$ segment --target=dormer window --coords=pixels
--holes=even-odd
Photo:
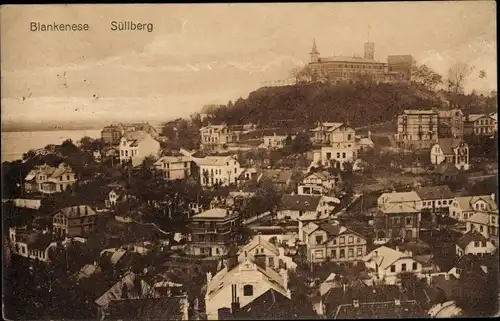
[[[253,296],[253,285],[247,284],[243,286],[243,295],[246,296]]]

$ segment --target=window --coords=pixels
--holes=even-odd
[[[356,243],[361,243],[361,239],[359,238],[357,238]]]
[[[274,257],[270,256],[272,257],[269,257],[269,266],[274,266]]]
[[[341,236],[343,237],[340,237],[339,244],[345,244],[345,237]]]
[[[339,258],[345,258],[345,250],[344,249],[340,249]]]
[[[337,244],[337,239],[333,239],[333,240],[332,244],[335,245]]]
[[[401,266],[401,271],[405,272],[406,270],[406,265],[404,262]]]
[[[316,235],[315,240],[316,240],[316,244],[321,244],[323,240],[323,236],[321,235]]]
[[[243,286],[243,292],[244,296],[253,296],[253,285],[250,285],[248,284]]]
[[[350,244],[354,243],[354,237],[353,236],[349,236],[348,239],[348,243]]]
[[[323,258],[323,250],[315,250],[314,253],[314,258],[319,258],[319,259]]]
[[[437,205],[441,205],[441,201],[439,199],[437,202]]]
[[[351,136],[352,138],[351,134],[348,134],[347,136],[347,140],[351,140]]]
[[[406,225],[412,225],[412,218],[411,217],[407,217],[406,220]]]
[[[417,270],[418,268],[418,263],[417,262],[413,262],[412,267],[413,270]]]
[[[362,256],[363,254],[363,249],[360,247],[358,247],[357,250],[357,256]]]
[[[346,159],[344,158],[346,158],[346,154],[344,151],[342,154],[342,158]]]
[[[483,232],[483,225],[481,225],[479,226],[480,232]]]
[[[337,158],[340,158],[340,152],[337,152]]]
[[[474,243],[474,247],[480,247],[480,242],[479,241],[475,241]]]
[[[334,249],[332,250],[331,251],[331,256],[332,258],[336,258],[336,250]]]
[[[396,270],[396,269],[395,265],[391,265],[390,270],[391,272],[395,272]]]
[[[486,247],[487,246],[487,242],[486,241],[482,241],[482,247]]]
[[[353,248],[349,248],[348,251],[348,257],[354,257],[354,249]]]

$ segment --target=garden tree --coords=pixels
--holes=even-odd
[[[418,65],[416,61],[413,61],[411,69],[411,73],[412,81],[416,82],[421,84],[430,90],[435,90],[436,86],[443,82],[442,76],[434,71],[425,64]]]
[[[303,153],[309,151],[312,147],[312,143],[310,138],[308,134],[304,132],[302,132],[297,134],[292,143],[292,149],[294,153]]]
[[[447,80],[447,86],[449,91],[455,94],[463,93],[464,89],[464,83],[468,76],[474,71],[475,67],[463,62],[458,62],[453,65],[448,71]]]
[[[299,66],[294,68],[293,68],[290,73],[293,78],[295,79],[295,83],[298,84],[303,84],[307,83],[311,81],[313,77],[312,69],[308,66]]]
[[[463,271],[460,276],[458,289],[455,294],[455,301],[458,307],[462,308],[467,316],[492,316],[498,312],[498,269],[486,275],[477,271]]]
[[[25,161],[26,161],[33,158],[37,155],[35,151],[36,150],[30,149],[28,152],[24,153],[23,152],[22,160]]]
[[[344,162],[343,165],[343,169],[340,173],[342,180],[344,184],[344,188],[346,193],[349,194],[353,193],[354,184],[353,179],[353,163],[351,162]]]

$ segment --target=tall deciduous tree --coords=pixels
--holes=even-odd
[[[464,89],[464,84],[466,79],[474,71],[475,67],[466,63],[462,62],[455,63],[448,71],[447,82],[448,90],[456,94],[463,93]]]
[[[423,85],[427,88],[431,90],[435,90],[436,86],[443,82],[443,77],[430,68],[424,64],[419,65],[414,60],[411,71],[412,75],[412,80]]]

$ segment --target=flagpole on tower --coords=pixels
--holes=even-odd
[[[370,42],[370,33],[371,27],[372,26],[368,25],[368,42]]]

